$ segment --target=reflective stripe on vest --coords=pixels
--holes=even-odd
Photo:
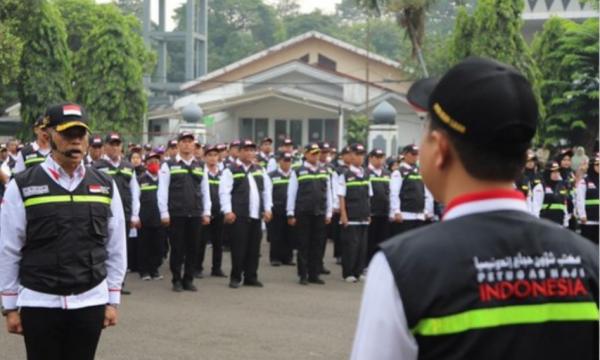
[[[157,190],[157,185],[150,185],[146,186],[142,186],[141,189],[140,187],[141,191],[146,191]]]
[[[565,210],[566,208],[564,204],[554,203],[555,204],[550,204],[544,205],[544,209],[547,210]]]
[[[371,178],[370,176],[370,181],[373,182],[379,182],[388,183],[390,182],[390,178],[388,177],[380,177],[372,176]]]
[[[289,179],[285,179],[283,180],[275,180],[271,183],[274,185],[278,185],[289,184]]]
[[[187,174],[188,172],[188,170],[186,169],[172,169],[171,171],[170,169],[170,174]]]
[[[128,176],[132,176],[133,174],[130,170],[126,169],[118,169],[116,170],[110,170],[106,171],[106,173],[112,176],[112,175],[116,175],[120,173]]]
[[[209,184],[215,185],[219,185],[220,184],[220,180],[209,180]]]
[[[422,180],[422,179],[421,175],[420,175],[410,174],[412,175],[408,175],[407,179],[412,180]]]
[[[327,174],[307,174],[309,175],[305,175],[299,176],[297,180],[300,181],[312,180],[325,179],[329,179],[329,175]]]
[[[43,157],[34,157],[36,158],[31,158],[25,161],[24,164],[27,165],[35,164],[44,162],[45,160],[45,158]]]
[[[363,186],[367,186],[369,185],[369,181],[350,181],[346,183],[346,187],[354,187]]]
[[[440,317],[423,319],[411,330],[415,335],[428,336],[435,336],[453,334],[478,329],[521,324],[534,324],[555,321],[598,321],[598,309],[595,302],[580,302],[578,303],[552,303],[533,305],[523,305],[471,310],[456,314]]]
[[[600,199],[589,199],[585,201],[585,205],[590,206],[596,205],[596,206],[600,205]]]
[[[81,203],[101,203],[109,205],[111,204],[111,198],[105,196],[97,195],[51,195],[49,196],[44,196],[27,199],[24,202],[24,206],[26,207],[45,204],[56,203],[66,203],[70,202]]]
[[[238,174],[233,174],[233,179],[242,178],[243,178],[247,175],[244,173],[236,173]]]

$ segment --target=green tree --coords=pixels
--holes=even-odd
[[[461,10],[458,15],[453,37],[448,47],[451,51],[450,58],[457,62],[468,56],[479,56],[493,58],[513,66],[523,73],[531,83],[539,105],[540,115],[544,116],[544,108],[540,96],[539,86],[540,72],[522,35],[522,22],[521,17],[524,6],[523,0],[479,0],[472,16]]]
[[[123,14],[114,4],[99,5],[87,0],[59,0],[64,17],[70,24],[71,38],[77,46],[73,49],[74,85],[76,100],[87,108],[92,129],[96,131],[116,130],[128,134],[138,134],[141,129],[142,120],[147,108],[147,96],[143,83],[143,75],[152,71],[155,57],[146,47],[141,36],[141,24],[135,16]],[[80,36],[82,29],[86,29],[84,37]]]
[[[541,87],[542,99],[547,109],[547,116],[544,120],[542,130],[545,144],[555,144],[563,138],[573,145],[582,145],[591,151],[594,140],[598,137],[598,84],[599,80],[598,65],[599,48],[598,25],[598,18],[590,19],[581,24],[557,18],[553,18],[545,23],[542,32],[537,35],[533,42],[534,53],[542,71],[542,78]]]
[[[16,78],[20,71],[19,62],[22,50],[22,41],[16,36],[8,25],[9,24],[0,23],[0,85],[6,85],[13,81]]]
[[[37,117],[43,114],[48,105],[67,100],[71,100],[72,96],[71,85],[71,64],[66,40],[67,36],[62,18],[54,4],[47,1],[39,1],[38,6],[31,6],[20,21],[19,30],[19,35],[23,41],[23,51],[20,61],[21,70],[18,80],[17,85],[21,107],[21,115],[24,125],[24,136],[31,131],[31,126]]]
[[[357,143],[366,144],[367,140],[369,121],[366,115],[352,115],[349,119],[346,125],[346,141],[348,144]]]

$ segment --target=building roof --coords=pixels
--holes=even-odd
[[[180,90],[185,91],[201,83],[215,78],[248,64],[266,57],[271,54],[285,49],[307,40],[312,39],[318,39],[329,43],[359,55],[395,68],[400,68],[401,64],[395,61],[379,55],[372,53],[348,43],[316,31],[310,31],[273,46],[269,48],[254,54],[221,68],[211,72],[197,79],[185,83],[181,85]]]

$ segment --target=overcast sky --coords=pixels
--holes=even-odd
[[[326,13],[333,13],[335,10],[335,5],[341,2],[341,0],[298,0],[297,3],[299,3],[301,7],[301,12],[311,12],[317,8]],[[167,16],[167,31],[172,30],[175,26],[171,20],[171,16],[174,9],[187,1],[185,0],[166,0]],[[158,0],[151,0],[152,8],[152,17],[154,21],[158,22]],[[278,0],[262,0],[267,3],[276,4]],[[95,0],[99,3],[106,3],[111,2],[111,0]]]

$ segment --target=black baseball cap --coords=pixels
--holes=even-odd
[[[112,132],[108,134],[105,139],[105,142],[109,144],[112,143],[122,143],[121,135],[115,132]]]
[[[155,158],[160,159],[161,153],[161,152],[155,150],[151,150],[146,154],[145,159],[148,160],[152,158]]]
[[[318,144],[316,143],[311,143],[306,145],[304,151],[312,154],[314,153],[318,153],[320,152],[320,148]]]
[[[177,147],[177,140],[175,139],[171,140],[169,140],[168,144],[167,142],[167,147],[174,148],[172,147]]]
[[[410,153],[414,154],[418,154],[419,150],[418,146],[417,146],[413,144],[409,144],[411,145],[406,145],[402,150],[402,154]]]
[[[148,143],[147,142],[144,146],[144,150],[149,151],[153,150],[152,149],[152,145]]]
[[[178,138],[177,137],[178,142],[186,138],[191,138],[189,139],[195,140],[195,136],[192,132],[188,131],[183,131],[179,133]]]
[[[324,152],[329,152],[331,151],[331,147],[329,143],[325,141],[323,141],[318,143],[319,146],[321,151]]]
[[[261,145],[265,143],[271,143],[271,144],[273,143],[273,139],[269,137],[266,137],[262,139],[260,143]]]
[[[79,105],[71,103],[65,103],[63,104],[53,105],[48,108],[40,124],[36,121],[35,127],[40,126],[44,128],[55,128],[59,133],[73,127],[82,127],[89,131],[86,114],[83,108]]]
[[[277,160],[282,161],[290,161],[290,163],[293,159],[293,157],[291,153],[287,152],[279,152],[277,156]]]
[[[349,146],[349,148],[350,152],[358,154],[364,154],[366,151],[365,146],[359,143],[355,143]]]
[[[241,144],[240,140],[233,140],[229,145],[229,147],[230,149],[235,147],[239,148],[241,145]]]
[[[240,142],[240,147],[243,148],[250,148],[248,147],[256,148],[256,144],[251,140],[250,139],[246,139]]]
[[[90,144],[91,146],[96,148],[101,147],[103,146],[104,142],[101,136],[99,135],[93,135],[90,141]]]
[[[216,145],[219,152],[223,152],[223,151],[227,150],[227,146],[224,144],[220,144]]]
[[[285,146],[292,146],[294,145],[293,141],[289,138],[285,138],[282,143]]]
[[[552,172],[556,171],[560,171],[560,166],[558,162],[554,161],[550,161],[547,165],[546,168],[548,171]]]
[[[569,157],[573,157],[574,154],[572,150],[570,149],[564,149],[560,151],[556,157],[556,160],[560,162],[561,161],[566,157],[569,156]]]
[[[131,147],[131,152],[141,152],[142,148],[143,147],[139,144],[132,144]]]
[[[344,146],[341,150],[340,155],[344,155],[350,153],[350,146]]]
[[[376,148],[377,149],[372,149],[369,153],[369,157],[384,157],[385,155],[384,151],[380,149]]]
[[[207,154],[211,152],[215,152],[219,153],[219,145],[207,145],[204,151],[205,151],[205,154]]]
[[[490,59],[474,57],[469,57],[453,67],[440,79],[430,78],[416,81],[409,90],[407,96],[409,103],[419,109],[428,111],[433,121],[441,125],[452,134],[464,141],[495,152],[516,154],[524,152],[529,146],[537,128],[538,109],[531,85],[527,79],[513,67]]]

